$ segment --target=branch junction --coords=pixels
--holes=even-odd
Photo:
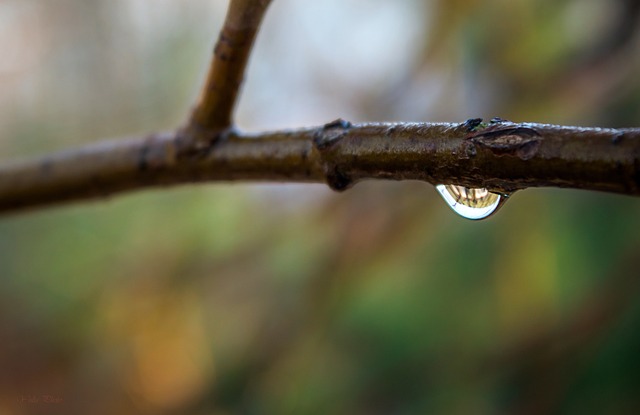
[[[228,129],[218,133],[214,141],[205,146],[185,135],[184,130],[173,133],[157,134],[142,138],[105,142],[36,159],[0,166],[0,211],[9,211],[69,201],[97,198],[137,189],[199,182],[224,181],[326,182],[334,190],[344,190],[364,179],[420,180],[435,184],[453,184],[474,188],[485,188],[497,193],[508,193],[529,187],[564,187],[611,192],[640,196],[640,129],[611,129],[572,127],[527,123],[515,123],[499,119],[484,124],[476,119],[460,123],[379,123],[353,124],[339,119],[320,127],[252,134],[247,134]]]

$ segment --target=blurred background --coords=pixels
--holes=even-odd
[[[499,213],[484,222],[471,222],[455,215],[429,184],[414,182],[364,182],[339,195],[323,185],[221,183],[139,192],[111,199],[0,217],[0,414],[90,413],[95,414],[373,414],[638,413],[640,408],[640,198],[560,189],[531,189],[517,193]],[[640,127],[640,0],[400,0],[274,0],[258,39],[237,113],[238,126],[249,131],[320,125],[339,117],[352,121],[461,121],[473,117],[610,127]],[[0,163],[105,139],[175,129],[185,120],[202,84],[228,2],[222,0],[1,0],[0,5]]]

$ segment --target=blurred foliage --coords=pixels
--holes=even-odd
[[[217,184],[143,192],[103,201],[0,218],[0,414],[79,413],[143,413],[218,414],[247,413],[350,414],[637,413],[640,408],[637,352],[640,348],[640,201],[630,197],[555,189],[533,189],[517,193],[495,217],[479,223],[456,218],[429,184],[367,182],[339,195],[320,185]],[[466,118],[500,116],[513,120],[622,127],[637,126],[640,119],[640,2],[634,0],[408,1],[357,0],[313,2],[277,0],[272,6],[257,43],[238,113],[240,127],[252,130],[322,124],[339,116],[355,121],[398,120],[460,121]],[[174,128],[184,119],[205,73],[210,51],[225,12],[226,1],[113,0],[5,0],[0,5],[0,156],[4,161],[108,137]]]

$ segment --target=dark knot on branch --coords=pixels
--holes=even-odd
[[[540,143],[540,134],[534,129],[527,127],[515,126],[511,123],[506,125],[502,123],[496,123],[486,128],[479,131],[475,131],[467,137],[471,142],[480,147],[488,150],[498,156],[512,156],[517,157],[523,160],[528,160],[534,157],[537,153]]]
[[[346,136],[352,125],[350,122],[339,118],[329,123],[325,124],[323,128],[316,133],[314,137],[314,146],[320,151],[324,150],[333,146],[345,136]]]
[[[346,174],[334,163],[329,160],[324,154],[333,147],[347,135],[349,130],[353,126],[350,122],[340,118],[326,124],[314,135],[313,140],[314,147],[324,156],[322,157],[327,183],[333,190],[340,191],[348,189],[353,184],[353,180]]]

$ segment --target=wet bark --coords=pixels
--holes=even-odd
[[[335,190],[345,190],[359,181],[369,179],[420,180],[435,184],[456,184],[471,187],[484,187],[497,192],[509,192],[530,187],[564,187],[611,192],[639,196],[640,192],[640,129],[611,129],[571,127],[494,120],[488,124],[473,120],[462,123],[389,123],[354,124],[343,120],[337,120],[321,127],[250,134],[224,130],[207,147],[196,143],[182,132],[153,135],[143,138],[107,142],[0,167],[0,213],[76,200],[100,198],[126,191],[199,182],[234,181],[312,182],[326,183]]]

